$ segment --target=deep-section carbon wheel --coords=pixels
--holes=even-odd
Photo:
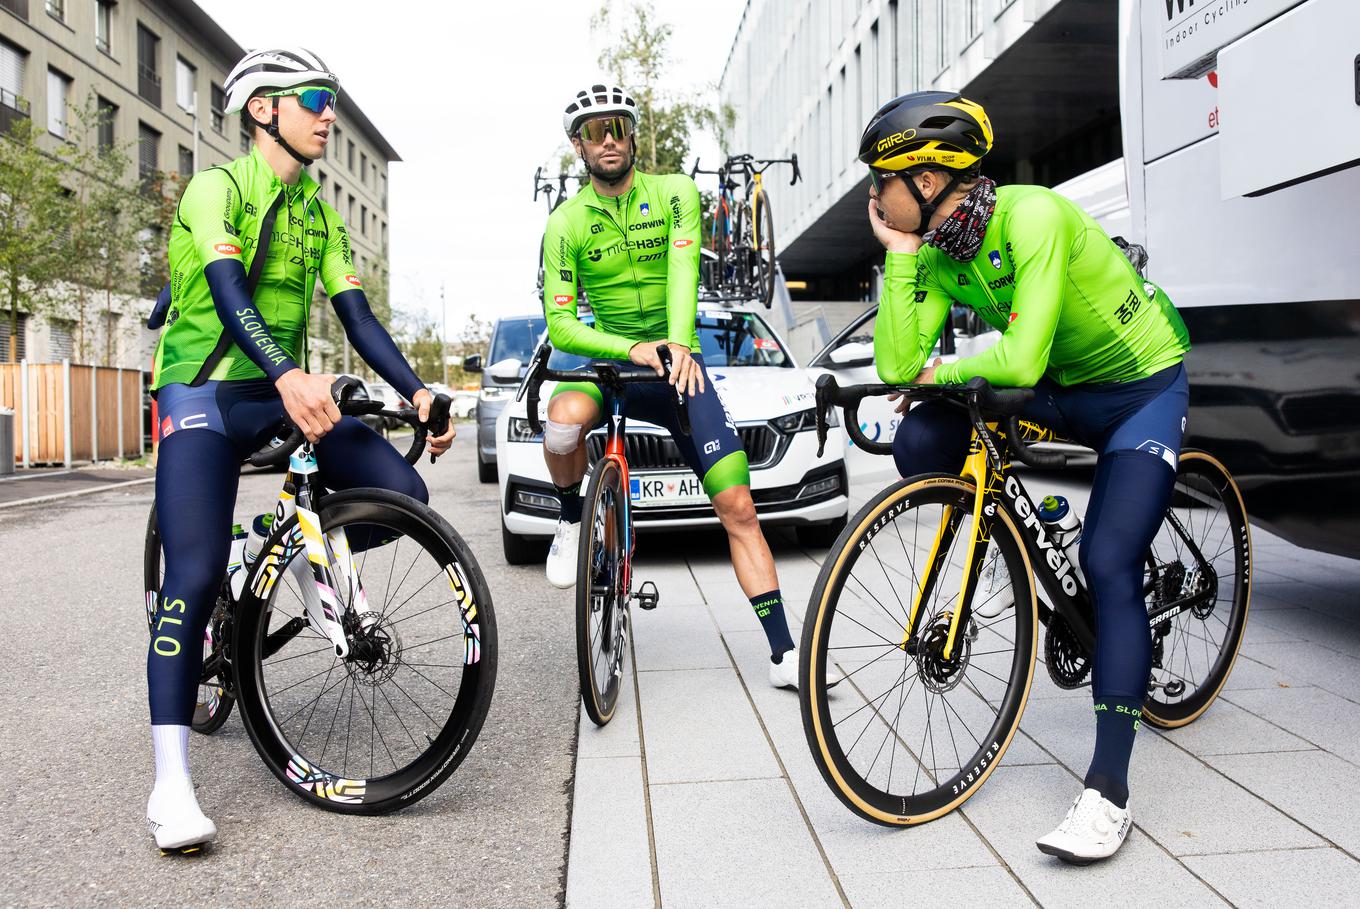
[[[757,297],[766,309],[771,308],[775,279],[776,253],[772,212],[768,195],[761,189],[755,193],[752,200],[753,242],[753,249],[755,253],[755,288]]]
[[[584,501],[583,521],[579,546],[576,594],[577,655],[582,702],[588,716],[597,725],[606,725],[614,715],[626,657],[628,628],[627,530],[625,523],[626,491],[623,487],[621,466],[611,458],[602,458],[595,466]]]
[[[293,792],[324,809],[375,815],[406,807],[436,789],[466,757],[484,722],[494,687],[496,664],[496,630],[489,589],[470,550],[449,524],[422,503],[395,492],[365,488],[325,496],[320,507],[321,532],[332,536],[342,529],[350,545],[362,549],[352,556],[360,581],[358,591],[336,575],[337,591],[319,591],[302,543],[296,517],[276,527],[252,569],[237,617],[235,650],[239,701],[247,729],[266,766]],[[306,602],[333,599],[346,634],[348,655],[338,656],[332,643],[307,621]]]
[[[959,616],[953,650],[946,648],[965,572],[967,544],[976,530],[972,517],[975,486],[959,478],[940,475],[904,480],[880,493],[852,518],[826,558],[809,603],[800,652],[799,696],[805,733],[813,758],[831,789],[857,815],[888,826],[923,824],[952,810],[978,790],[1005,753],[1018,727],[1033,677],[1039,623],[1030,567],[1008,512],[997,511],[976,579],[969,617]],[[919,614],[914,633],[907,635],[908,617],[919,600]],[[934,563],[934,584],[924,582]]]
[[[231,611],[223,595],[218,599],[205,632],[203,648],[203,671],[190,728],[205,736],[216,732],[228,719],[235,701],[229,656],[231,640]],[[152,634],[164,576],[163,552],[159,535],[156,510],[153,502],[147,525],[144,555],[144,586],[148,629]]]
[[[1185,725],[1202,715],[1223,688],[1237,656],[1244,633],[1250,598],[1250,531],[1243,500],[1235,483],[1221,463],[1204,452],[1189,449],[1182,453],[1168,512],[1146,558],[1144,586],[1151,623],[1154,663],[1143,717],[1156,727],[1169,728]]]

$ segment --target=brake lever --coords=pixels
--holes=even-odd
[[[441,393],[435,396],[430,408],[428,418],[425,422],[429,435],[436,437],[444,435],[447,431],[450,423],[451,399],[449,395]],[[430,453],[430,464],[436,463],[437,455]]]

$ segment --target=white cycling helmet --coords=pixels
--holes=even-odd
[[[248,53],[232,70],[225,81],[226,105],[224,114],[235,114],[242,110],[249,99],[263,89],[283,89],[306,85],[339,89],[339,79],[314,52],[299,47],[254,50]]]
[[[578,92],[564,110],[563,119],[563,127],[568,137],[574,136],[581,122],[592,117],[620,114],[629,117],[636,126],[640,118],[638,106],[632,98],[622,89],[617,86],[607,86],[603,84],[595,84]]]

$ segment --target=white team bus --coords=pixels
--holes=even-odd
[[[1360,166],[1360,2],[1352,0],[1120,0],[1122,159],[1055,188],[1086,206],[1108,231],[1145,245],[1150,257],[1148,276],[1166,288],[1187,321],[1194,348],[1186,360],[1191,382],[1191,407],[1186,444],[1211,450],[1226,462],[1243,487],[1253,519],[1302,546],[1360,557]]]

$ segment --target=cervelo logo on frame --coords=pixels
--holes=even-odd
[[[673,242],[673,246],[676,248],[684,248],[692,245],[693,241],[688,239],[678,239]]]
[[[214,251],[223,255],[240,255],[242,251],[241,248],[233,244],[224,242],[213,245]]]
[[[574,295],[562,294],[554,295],[554,302],[559,305],[568,305],[574,301]]]

